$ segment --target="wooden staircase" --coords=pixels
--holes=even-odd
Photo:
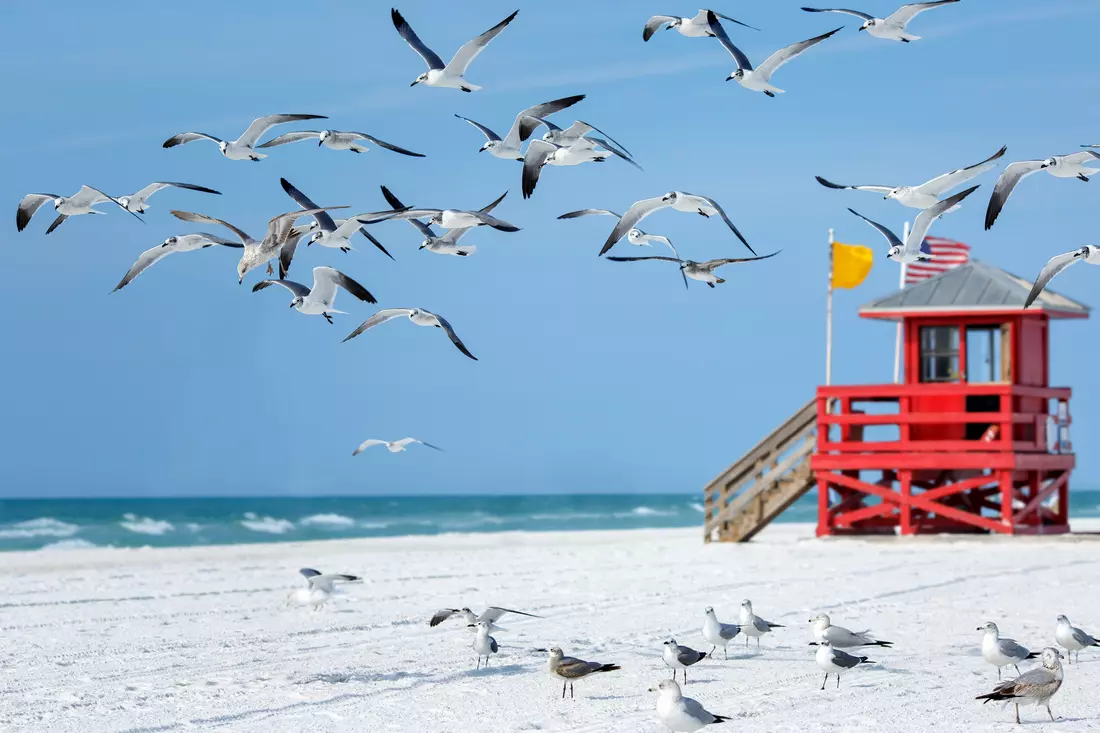
[[[810,459],[816,447],[817,425],[817,400],[813,398],[789,419],[708,484],[704,490],[705,524],[704,541],[744,542],[749,540],[799,498],[816,486],[814,475],[810,468]]]

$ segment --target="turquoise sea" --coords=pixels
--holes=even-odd
[[[197,498],[32,499],[0,500],[0,550],[76,549],[94,547],[182,546],[472,532],[590,530],[702,526],[703,508],[699,494],[585,495],[359,497]],[[1079,491],[1071,493],[1071,517],[1100,517],[1100,491]],[[816,520],[815,495],[809,495],[788,509],[779,522],[811,522]]]

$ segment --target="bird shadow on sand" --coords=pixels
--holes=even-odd
[[[512,664],[493,667],[482,667],[481,669],[469,670],[460,674],[464,676],[473,676],[477,677],[494,676],[510,676],[522,673],[528,671],[528,668],[517,664]]]
[[[315,683],[334,684],[384,682],[389,682],[403,680],[417,680],[434,677],[432,674],[398,671],[389,673],[336,672],[315,674],[303,680],[298,684],[311,684]]]

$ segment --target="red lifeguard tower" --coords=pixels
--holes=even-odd
[[[1049,331],[1052,318],[1088,318],[1088,307],[1048,290],[1027,310],[1022,309],[1032,284],[984,262],[974,260],[943,274],[867,304],[859,310],[861,317],[902,322],[904,378],[901,384],[818,387],[816,397],[816,446],[810,462],[818,490],[818,535],[882,533],[991,532],[1006,534],[1045,534],[1068,532],[1068,481],[1076,461],[1069,442],[1069,388],[1049,386]]]

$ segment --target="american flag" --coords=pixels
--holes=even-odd
[[[907,286],[924,281],[968,262],[970,250],[968,245],[949,239],[927,236],[924,241],[930,250],[932,259],[927,261],[910,263],[906,266],[905,285]]]

